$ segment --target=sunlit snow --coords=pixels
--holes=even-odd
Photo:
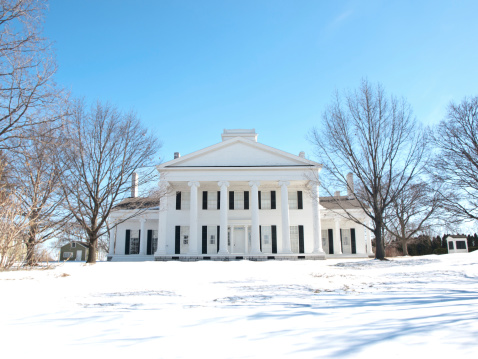
[[[15,357],[98,357],[209,358],[291,357],[296,358],[390,358],[398,357],[475,358],[478,352],[478,252],[466,254],[397,258],[383,262],[370,259],[327,260],[323,261],[213,262],[166,262],[98,263],[94,265],[79,263],[62,263],[51,270],[12,271],[0,273],[0,355],[11,353]]]

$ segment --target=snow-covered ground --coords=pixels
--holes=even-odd
[[[474,358],[478,357],[478,252],[467,254],[398,258],[383,262],[368,259],[358,260],[239,262],[185,262],[104,263],[88,266],[82,263],[69,263],[58,265],[52,270],[13,271],[0,273],[0,357],[7,358],[48,357],[107,357],[198,358],[248,358],[252,357],[339,358],[391,358]]]

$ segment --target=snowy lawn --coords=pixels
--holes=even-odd
[[[478,252],[464,254],[400,258],[385,262],[368,259],[312,261],[226,262],[185,262],[104,263],[88,266],[82,263],[66,263],[49,270],[0,272],[0,356],[21,358],[34,357],[115,357],[190,358],[239,358],[262,357],[324,358],[347,357],[354,358],[395,357],[478,358]]]

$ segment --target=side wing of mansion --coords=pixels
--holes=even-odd
[[[120,223],[112,230],[108,260],[226,260],[245,259],[256,260],[279,259],[323,259],[336,256],[366,257],[372,255],[371,237],[365,227],[342,217],[344,207],[366,223],[367,217],[352,197],[344,196],[319,198],[318,177],[322,165],[305,158],[303,152],[298,156],[258,143],[255,130],[223,130],[222,142],[184,156],[175,153],[174,159],[157,167],[160,174],[160,187],[165,194],[157,201],[135,197],[136,190],[133,185],[133,196],[119,204],[110,219],[111,224]],[[135,205],[139,200],[146,209],[133,218]]]

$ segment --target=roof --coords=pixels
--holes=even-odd
[[[319,202],[324,208],[333,210],[334,209],[363,209],[360,205],[359,201],[354,198],[350,198],[347,196],[342,196],[334,197],[331,196],[327,197],[319,197]]]
[[[70,242],[65,244],[60,247],[62,248],[71,244],[72,243],[80,244],[81,245],[86,248],[88,248],[88,243],[80,241],[72,241]]]
[[[118,204],[114,208],[114,210],[120,210],[127,209],[125,210],[138,209],[159,209],[158,205],[159,201],[157,198],[151,197],[135,197],[133,198],[127,198],[123,200]]]
[[[234,137],[216,144],[177,158],[157,166],[158,171],[166,170],[197,167],[201,168],[248,167],[277,167],[308,168],[313,167],[322,168],[321,164],[254,141],[241,137]]]
[[[465,235],[449,235],[445,238],[450,238],[448,237],[455,238],[465,238],[466,240],[467,236]]]

